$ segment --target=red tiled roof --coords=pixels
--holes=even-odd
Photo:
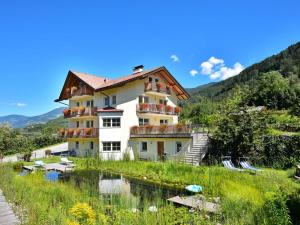
[[[123,110],[121,109],[117,109],[113,107],[104,107],[106,108],[98,109],[97,112],[123,112]]]

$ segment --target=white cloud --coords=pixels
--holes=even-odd
[[[217,79],[224,80],[228,78],[239,74],[244,68],[245,67],[238,62],[237,62],[232,66],[234,67],[226,67],[223,59],[219,59],[212,56],[206,61],[202,62],[200,66],[201,68],[201,73],[205,75],[209,75],[210,79],[214,80]]]
[[[174,62],[179,62],[179,60],[178,56],[177,56],[174,54],[170,56],[170,59]]]
[[[198,71],[193,69],[190,71],[191,76],[193,76],[194,77],[197,73],[198,75]]]
[[[25,103],[18,102],[18,103],[13,104],[19,107],[24,107],[28,105]]]

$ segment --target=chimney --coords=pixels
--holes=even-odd
[[[133,68],[133,72],[134,74],[137,73],[142,72],[144,68],[144,66],[142,65],[138,65],[140,66],[136,66]]]

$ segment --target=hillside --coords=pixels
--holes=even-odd
[[[41,115],[31,117],[20,115],[12,115],[4,116],[0,117],[0,124],[9,124],[14,128],[23,128],[31,125],[38,124],[44,124],[51,120],[55,119],[61,116],[64,109],[64,107],[60,107],[62,108],[57,108],[46,113]]]
[[[284,78],[289,78],[291,82],[299,84],[300,76],[300,42],[290,46],[278,54],[267,58],[264,60],[249,67],[242,71],[239,75],[220,82],[206,85],[202,85],[192,89],[188,89],[189,92],[193,94],[193,98],[201,96],[206,97],[213,99],[222,99],[230,94],[233,89],[238,86],[241,86],[246,84],[250,84],[261,76],[262,73],[273,71],[277,71],[281,73]]]

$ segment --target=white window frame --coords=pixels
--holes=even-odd
[[[117,97],[118,96],[114,95],[110,98],[112,98],[112,105],[116,105],[117,103]]]
[[[160,119],[160,125],[168,125],[169,122],[168,119]]]
[[[150,121],[150,119],[148,118],[139,118],[139,126],[142,126],[149,125]],[[147,124],[146,122],[145,124],[145,120],[148,120]]]
[[[105,128],[120,128],[121,126],[121,117],[103,117],[102,120],[102,127]],[[117,119],[120,121],[118,122],[115,121],[114,123],[114,119],[115,120]],[[109,124],[109,126],[105,126],[105,124]],[[110,120],[106,122],[104,120]],[[117,127],[116,124],[119,124]]]
[[[121,142],[119,141],[103,141],[102,144],[103,148],[102,149],[103,152],[120,152],[121,150]]]
[[[109,96],[105,96],[104,99],[104,104],[105,106],[109,106],[110,104],[110,100]]]

